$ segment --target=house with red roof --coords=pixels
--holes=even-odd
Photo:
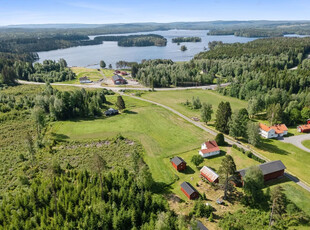
[[[220,154],[220,148],[218,146],[216,141],[214,139],[213,141],[209,141],[205,142],[201,145],[201,150],[199,150],[199,154],[203,157],[205,158],[208,157]]]
[[[288,131],[288,129],[285,124],[279,124],[272,126],[268,126],[264,124],[260,123],[260,135],[263,137],[268,139],[273,138],[283,137],[283,136],[287,135]]]
[[[304,125],[300,125],[297,127],[297,131],[303,133],[309,133],[310,131],[310,124],[306,124]]]

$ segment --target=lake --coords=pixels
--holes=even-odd
[[[237,42],[244,43],[257,39],[255,38],[238,37],[233,35],[221,36],[211,36],[207,35],[208,30],[170,30],[166,31],[161,31],[145,32],[122,34],[112,34],[116,35],[153,34],[163,35],[167,40],[167,46],[163,47],[150,46],[148,47],[119,47],[116,42],[103,42],[103,44],[90,46],[83,46],[54,50],[50,51],[38,52],[39,58],[39,62],[42,62],[47,59],[56,60],[63,58],[66,60],[69,66],[76,66],[94,68],[99,68],[99,64],[100,60],[104,60],[108,66],[110,63],[115,68],[115,63],[121,60],[132,62],[140,62],[144,59],[170,59],[174,61],[187,61],[192,59],[197,53],[204,51],[204,47],[208,48],[208,42],[213,41],[221,41],[225,43],[233,43]],[[190,36],[201,37],[203,42],[193,43],[180,43],[185,45],[189,49],[184,52],[181,51],[179,46],[171,41],[173,37],[192,37]],[[96,36],[89,36],[91,40]]]

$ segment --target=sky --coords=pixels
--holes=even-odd
[[[150,0],[87,0],[0,0],[0,25],[33,24],[72,23],[97,24],[120,23],[145,22],[211,21],[216,20],[310,20],[310,5],[309,0]]]

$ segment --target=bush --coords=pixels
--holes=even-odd
[[[247,151],[244,153],[248,156],[246,157],[252,158],[253,155],[251,151]]]
[[[200,200],[196,201],[193,209],[190,213],[189,215],[192,216],[194,215],[196,217],[202,217],[200,218],[204,217],[207,218],[211,215],[213,211],[213,207],[209,205],[207,205]]]
[[[215,140],[219,146],[223,146],[226,145],[225,138],[224,140],[224,135],[222,133],[218,133],[215,138]]]

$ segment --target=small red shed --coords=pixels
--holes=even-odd
[[[171,162],[174,168],[175,168],[179,171],[182,171],[186,169],[186,162],[180,157],[175,157],[171,159]]]
[[[199,198],[199,194],[197,190],[189,183],[187,182],[183,182],[181,185],[181,189],[183,192],[190,200]]]
[[[200,171],[202,177],[208,180],[209,182],[214,183],[219,183],[219,175],[214,172],[213,170],[206,166],[203,166]]]

